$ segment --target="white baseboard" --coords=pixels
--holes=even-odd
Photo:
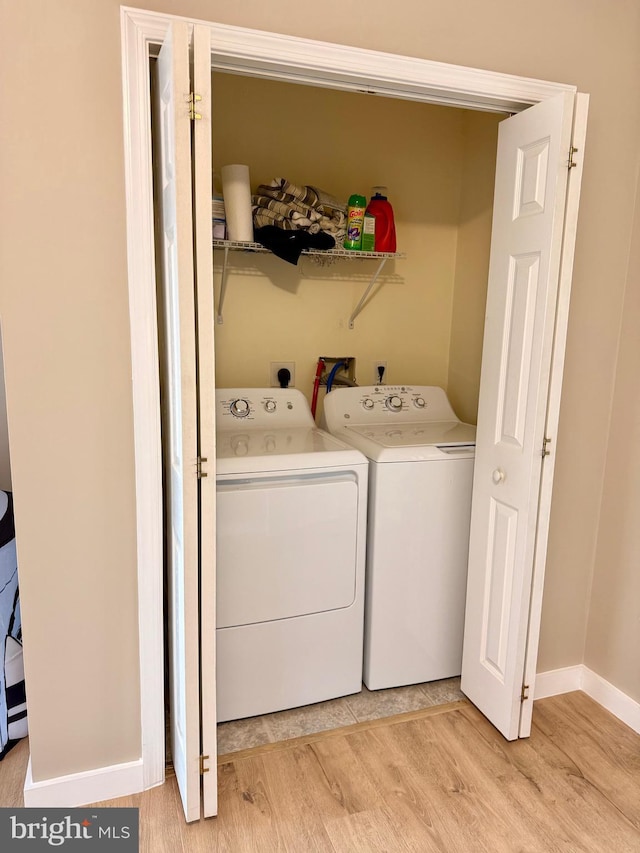
[[[583,665],[560,669],[536,674],[535,699],[539,699],[577,690],[581,690],[636,732],[640,734],[640,703],[634,700],[597,674]]]
[[[582,689],[584,665],[578,665],[536,674],[534,698],[539,699],[574,691]]]
[[[51,807],[70,808],[125,796],[142,791],[144,787],[142,759],[126,763],[35,782],[32,778],[31,767],[31,759],[29,759],[24,787],[24,806],[44,808]]]
[[[582,690],[593,699],[636,732],[640,734],[640,703],[632,699],[617,688],[586,667],[584,669]]]

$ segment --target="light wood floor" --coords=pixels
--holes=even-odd
[[[489,853],[638,853],[640,849],[640,737],[579,691],[535,702],[532,737],[508,744],[473,706],[464,701],[266,746],[222,758],[219,767],[220,817],[185,825],[174,778],[156,790],[103,804],[140,807],[141,849],[145,853],[252,853],[326,851],[330,853],[430,853],[475,853],[480,850]],[[0,806],[19,805],[28,751],[25,743],[13,750],[0,765]]]

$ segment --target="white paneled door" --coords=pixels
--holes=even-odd
[[[160,187],[162,312],[165,319],[165,380],[164,387],[167,514],[167,549],[169,584],[169,609],[172,759],[187,821],[201,817],[201,778],[204,816],[217,813],[215,686],[215,464],[213,388],[213,305],[212,300],[210,63],[209,30],[174,21],[158,58],[159,179]]]
[[[540,601],[532,608],[532,575],[539,524],[548,525],[548,514],[538,517],[556,307],[565,218],[565,205],[569,166],[574,95],[563,93],[500,123],[499,134],[492,239],[481,376],[476,455],[474,475],[462,679],[462,690],[508,740],[528,734],[519,728],[529,619],[540,620]]]

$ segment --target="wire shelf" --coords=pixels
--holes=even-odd
[[[357,250],[350,250],[338,248],[325,250],[311,249],[303,249],[302,255],[319,256],[327,256],[331,257],[353,259],[357,260],[362,259],[388,259],[395,258],[402,259],[406,258],[406,253],[393,253],[373,252]],[[220,249],[227,249],[235,251],[242,251],[266,253],[271,251],[259,243],[253,242],[234,241],[218,239],[213,239],[213,247]]]

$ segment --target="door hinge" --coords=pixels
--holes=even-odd
[[[550,450],[547,449],[549,443],[550,444],[551,443],[551,439],[547,437],[544,437],[541,455],[544,457],[550,455]]]
[[[580,150],[572,145],[570,148],[568,162],[568,169],[570,169],[577,166],[577,164],[574,160],[574,154]]]
[[[205,773],[209,772],[210,768],[204,766],[204,762],[209,760],[209,756],[207,755],[201,755],[200,758],[200,775],[204,775]]]
[[[195,105],[197,102],[202,100],[202,96],[194,93],[190,93],[188,97],[189,111],[189,116],[192,121],[202,119],[202,115],[195,110]]]
[[[202,470],[202,464],[207,462],[207,457],[197,457],[196,467],[197,479],[201,479],[208,476],[208,474]]]
[[[529,689],[529,685],[523,684],[522,686],[520,702],[522,703],[528,699],[529,697],[528,693]]]

